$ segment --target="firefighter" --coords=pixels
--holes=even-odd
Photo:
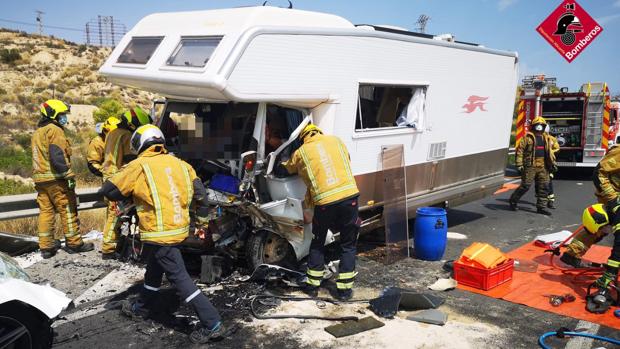
[[[193,343],[205,343],[222,337],[226,333],[219,314],[207,298],[197,287],[188,274],[178,245],[188,237],[190,226],[189,208],[192,201],[200,208],[205,207],[206,191],[202,183],[191,166],[168,153],[164,145],[165,141],[163,134],[159,128],[153,125],[145,125],[138,128],[131,138],[131,148],[139,157],[103,183],[101,191],[110,201],[131,200],[138,206],[139,230],[141,240],[150,251],[146,268],[144,286],[139,299],[133,302],[125,301],[122,307],[123,314],[133,317],[147,317],[157,304],[157,296],[164,274],[176,288],[181,298],[195,310],[203,326],[189,334]]]
[[[130,141],[132,133],[136,128],[151,122],[150,115],[138,106],[123,113],[118,124],[106,136],[104,152],[104,160],[101,172],[103,176],[104,181],[110,178],[119,171],[122,166],[135,159],[135,155],[131,153],[130,146]],[[102,259],[117,259],[116,246],[118,241],[118,237],[115,228],[117,220],[115,205],[113,202],[109,202],[106,214],[106,221],[103,232],[102,255]],[[111,120],[110,124],[115,121]]]
[[[339,269],[339,274],[337,282],[338,298],[345,301],[352,297],[352,288],[356,273],[355,269],[356,245],[360,222],[358,215],[358,200],[359,192],[350,167],[350,157],[346,148],[342,141],[334,136],[324,135],[316,125],[310,124],[304,128],[299,137],[303,144],[297,149],[291,158],[283,164],[289,173],[298,173],[303,179],[308,189],[305,205],[314,207],[312,224],[313,241],[312,239],[308,260],[306,293],[313,297],[318,296],[318,289],[324,275],[324,248],[327,231],[339,231],[341,250]]]
[[[105,143],[104,139],[105,137],[103,126],[103,123],[97,123],[95,126],[95,130],[97,134],[89,143],[87,149],[87,165],[92,174],[96,176],[101,177],[101,169],[103,161],[103,154]]]
[[[533,132],[527,132],[517,145],[515,162],[518,170],[521,174],[521,184],[511,196],[509,200],[510,208],[515,211],[518,209],[517,204],[519,200],[529,189],[532,183],[535,182],[536,195],[537,199],[537,213],[545,215],[551,215],[551,212],[547,210],[547,192],[549,181],[549,172],[553,170],[554,164],[552,157],[552,143],[551,136],[545,133],[546,122],[542,117],[538,116],[532,122],[532,128]]]
[[[557,165],[557,157],[556,155],[560,148],[559,144],[556,137],[552,136],[550,133],[550,128],[548,124],[545,128],[545,134],[547,134],[551,145],[551,153],[550,155],[552,163],[552,169],[549,174],[550,179],[549,180],[547,200],[547,207],[551,209],[555,209],[555,197],[553,185],[553,181],[554,177],[558,170]]]
[[[616,279],[620,265],[620,167],[620,147],[614,145],[607,153],[599,163],[594,171],[593,180],[596,190],[595,194],[600,202],[605,205],[605,210],[609,217],[612,232],[614,233],[614,242],[611,254],[606,265],[606,270],[602,277],[597,280],[599,287],[607,287],[611,281]]]
[[[42,104],[40,109],[41,115],[37,130],[33,133],[31,145],[32,150],[33,178],[37,194],[37,201],[40,211],[38,219],[38,227],[39,245],[42,257],[46,259],[54,256],[60,247],[60,241],[54,239],[53,227],[56,213],[60,216],[61,227],[66,239],[66,251],[70,253],[84,252],[93,250],[93,244],[83,242],[80,232],[79,220],[77,214],[77,203],[75,191],[75,176],[71,169],[71,145],[64,132],[64,127],[67,123],[67,116],[70,112],[70,105],[59,100],[52,99]]]
[[[582,222],[584,229],[575,235],[560,258],[560,260],[566,264],[575,268],[585,268],[593,266],[581,259],[590,248],[591,246],[600,241],[609,234],[612,228],[609,221],[609,217],[605,209],[604,205],[599,203],[588,207],[584,211],[582,217]]]

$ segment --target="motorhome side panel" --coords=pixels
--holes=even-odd
[[[314,119],[327,132],[340,136],[350,149],[354,173],[365,189],[362,200],[381,197],[382,189],[376,175],[381,171],[381,145],[404,144],[408,179],[408,193],[415,196],[434,191],[444,191],[455,185],[468,186],[474,191],[499,185],[503,172],[511,123],[517,79],[517,69],[515,57],[405,41],[368,37],[313,35],[258,35],[247,47],[228,79],[228,86],[243,93],[296,94],[322,93],[330,95],[334,99],[329,105],[313,110]],[[417,131],[410,129],[355,131],[355,121],[358,104],[358,87],[360,83],[399,85],[427,85],[425,129]],[[432,145],[445,142],[445,153],[439,158],[429,159],[429,152]],[[445,196],[460,197],[463,191]]]

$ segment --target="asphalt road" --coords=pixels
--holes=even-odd
[[[444,259],[457,259],[464,248],[474,241],[487,242],[507,252],[524,244],[540,234],[573,229],[579,224],[583,208],[595,201],[588,171],[567,171],[554,181],[558,205],[550,218],[535,213],[533,188],[523,198],[518,212],[509,211],[507,201],[510,191],[450,209],[448,215],[449,231],[467,235],[467,240],[450,240]],[[97,295],[82,298],[83,303],[78,306],[84,314],[77,318],[72,318],[70,313],[56,328],[55,348],[112,347],[162,348],[191,346],[186,336],[188,325],[176,320],[146,321],[138,322],[119,316],[118,301],[135,292],[135,288],[121,285],[101,287]],[[620,339],[618,331],[602,326],[596,326],[570,318],[459,290],[438,294],[446,299],[446,304],[455,314],[498,328],[495,335],[487,335],[468,346],[456,346],[463,338],[453,337],[455,345],[442,347],[526,348],[535,348],[538,335],[562,327],[573,328],[580,326],[596,330],[598,334]],[[214,346],[220,348],[305,348],[316,347],[301,339],[297,329],[288,334],[285,329],[276,335],[266,336],[249,325],[255,323],[248,311],[245,297],[263,290],[262,285],[223,284],[209,296],[228,322],[237,322],[240,328],[236,335]],[[361,255],[358,259],[358,277],[356,286],[379,291],[388,285],[423,290],[437,278],[449,275],[442,268],[444,262],[429,262],[408,258],[391,265],[384,265],[375,258],[380,248],[372,242],[376,237],[368,236],[360,244]],[[116,273],[120,265],[116,262],[101,263],[95,252],[79,258],[61,253],[53,260],[39,261],[27,269],[36,281],[49,281],[56,287],[76,297],[92,291],[94,283],[120,278],[109,273]],[[598,343],[557,340],[551,342],[558,348],[599,348]],[[169,291],[166,298],[173,307],[177,305],[173,291]],[[322,347],[341,347],[327,343],[320,343]],[[191,314],[182,306],[179,313]],[[105,298],[106,293],[115,296]],[[602,242],[609,244],[609,238]],[[88,315],[93,308],[93,315]]]

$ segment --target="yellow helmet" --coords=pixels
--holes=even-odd
[[[535,125],[540,124],[547,125],[546,120],[541,116],[537,116],[532,120],[531,125]]]
[[[139,107],[135,107],[130,109],[122,114],[122,118],[124,119],[131,130],[134,130],[139,127],[143,125],[150,124],[152,120],[149,114]]]
[[[40,109],[42,116],[49,118],[53,120],[57,118],[58,115],[66,114],[70,113],[71,105],[60,100],[52,99],[45,102],[41,104]]]
[[[307,124],[300,134],[299,137],[302,141],[307,135],[309,135],[313,133],[318,133],[322,134],[323,133],[322,130],[315,125],[313,124]]]
[[[596,233],[603,227],[609,224],[609,218],[603,204],[595,204],[586,208],[583,213],[582,218],[582,223],[587,230],[591,233]]]
[[[117,128],[117,125],[122,121],[116,117],[113,117],[113,116],[106,119],[103,125],[103,133],[106,134],[113,130]]]

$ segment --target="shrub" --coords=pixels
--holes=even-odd
[[[9,195],[13,195],[31,193],[35,192],[34,186],[32,185],[22,183],[22,182],[5,179],[0,179],[0,196]]]
[[[93,118],[95,122],[101,122],[105,121],[108,117],[113,116],[118,116],[123,112],[124,108],[122,104],[118,99],[110,98],[95,98],[95,104],[99,108],[93,111]]]
[[[30,151],[21,150],[13,148],[6,147],[2,147],[0,150],[0,171],[10,174],[15,174],[20,175],[24,177],[30,177],[32,170],[32,157]]]
[[[21,59],[21,55],[20,55],[18,50],[16,49],[1,49],[0,52],[0,60],[4,63],[11,64],[15,62],[16,61]]]
[[[7,91],[1,88],[0,89],[0,95],[4,95],[8,92]]]
[[[87,51],[87,46],[83,44],[81,45],[79,45],[77,52],[79,54],[83,53],[83,52]]]
[[[32,137],[30,134],[26,133],[20,133],[18,134],[14,134],[13,137],[14,141],[18,144],[26,151],[31,151],[31,141]]]

